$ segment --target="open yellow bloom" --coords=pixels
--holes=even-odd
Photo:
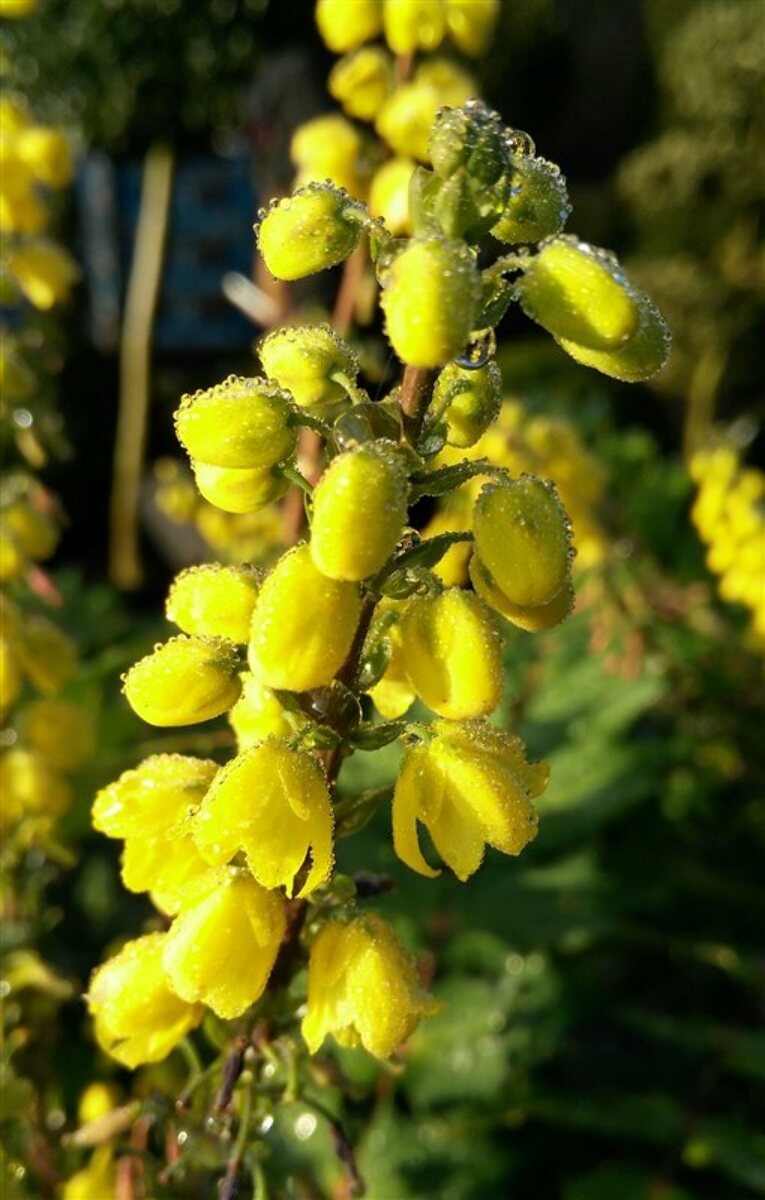
[[[530,800],[544,791],[550,774],[546,763],[528,764],[522,740],[481,721],[458,724],[440,721],[431,726],[435,734],[432,741],[414,746],[405,752],[394,791],[393,808],[393,845],[399,858],[417,872],[430,878],[440,874],[425,861],[418,843],[417,821],[425,825],[441,858],[463,882],[480,867],[486,843],[508,855],[518,855],[537,832],[537,819]]]
[[[170,828],[153,836],[135,835],[126,837],[122,858],[121,878],[127,889],[135,893],[148,892],[154,904],[165,913],[175,914],[182,908],[190,892],[198,886],[200,879],[210,873],[210,866],[199,853],[187,823],[185,827]]]
[[[134,1068],[142,1063],[161,1061],[202,1019],[203,1009],[201,1005],[187,1003],[172,991],[167,981],[162,959],[168,935],[155,933],[128,942],[119,953],[97,969],[91,979],[87,999],[89,1009],[94,1018],[96,1039],[101,1048],[126,1067]]]
[[[152,836],[165,832],[184,822],[199,806],[218,769],[218,764],[213,761],[175,754],[149,756],[137,768],[126,771],[115,781],[98,792],[92,809],[92,822],[95,829],[111,837]]]
[[[202,1001],[225,1020],[236,1017],[258,999],[265,988],[286,929],[284,899],[277,893],[269,892],[240,871],[224,869],[203,880],[196,895],[175,921],[166,937],[163,958],[164,968],[174,990],[187,1001]]]
[[[302,1022],[302,1032],[311,1053],[317,1052],[330,1032],[342,1046],[361,1046],[378,1058],[388,1058],[414,1028],[420,1016],[432,1014],[438,1007],[419,985],[414,964],[389,926],[379,916],[369,913],[349,923],[331,922],[321,930],[311,950],[309,965],[307,1013]]]
[[[288,896],[292,894],[296,875],[310,853],[311,868],[299,895],[305,895],[326,881],[331,871],[333,856],[333,819],[330,796],[322,769],[309,754],[292,749],[273,737],[235,757],[219,773],[193,823],[195,840],[202,855],[213,865],[228,863],[241,849],[254,876],[266,888],[286,887]]]

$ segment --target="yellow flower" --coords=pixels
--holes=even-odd
[[[652,378],[662,370],[668,360],[671,347],[671,335],[668,327],[656,305],[645,295],[639,294],[636,299],[638,318],[637,328],[627,342],[611,350],[593,349],[561,336],[556,339],[564,350],[580,364],[591,367],[610,377],[626,382],[637,382]]]
[[[435,735],[430,742],[418,744],[405,752],[393,794],[393,845],[399,858],[418,873],[432,878],[439,873],[424,860],[418,842],[417,821],[425,825],[439,855],[462,882],[479,868],[486,843],[507,855],[517,855],[536,834],[538,822],[530,800],[546,788],[549,772],[546,763],[528,764],[521,739],[479,721],[459,725],[438,721],[431,727]]]
[[[166,617],[186,633],[205,637],[222,636],[237,644],[245,644],[249,637],[251,619],[259,587],[259,576],[253,568],[245,566],[238,567],[209,563],[188,568],[179,573],[174,580],[166,601]]]
[[[318,0],[316,7],[315,18],[320,34],[328,48],[335,53],[342,54],[376,37],[382,31],[382,0],[352,0],[352,4],[345,0]]]
[[[228,713],[228,719],[236,735],[238,748],[240,752],[264,740],[270,735],[281,737],[288,737],[292,735],[299,724],[299,718],[292,720],[272,690],[263,685],[259,679],[250,672],[244,672],[242,676],[242,692],[239,699]]]
[[[277,279],[295,280],[337,265],[349,256],[359,243],[362,228],[357,217],[362,211],[361,206],[343,191],[329,184],[310,183],[288,197],[273,203],[257,227],[258,245],[267,268]]]
[[[291,393],[298,406],[312,408],[336,403],[347,397],[346,388],[334,378],[338,375],[354,383],[360,368],[356,355],[329,325],[306,325],[278,329],[271,333],[259,344],[259,355],[266,375]]]
[[[124,679],[124,693],[133,710],[148,723],[163,727],[193,724],[214,718],[229,709],[238,698],[241,686],[237,673],[239,663],[232,643],[221,638],[178,636],[161,645],[131,668]]]
[[[251,747],[230,761],[217,776],[193,822],[194,837],[200,852],[211,865],[220,866],[230,861],[239,851],[243,851],[252,874],[266,888],[285,887],[288,895],[292,895],[296,876],[310,854],[310,870],[298,895],[306,895],[329,879],[333,860],[333,816],[330,797],[324,773],[316,760],[306,753],[292,749],[275,738],[270,738],[261,744]]]
[[[18,133],[14,147],[19,157],[29,168],[40,183],[54,189],[63,188],[71,182],[73,171],[71,148],[68,138],[59,130],[49,127],[33,126]]]
[[[33,306],[43,311],[47,311],[67,298],[73,285],[79,277],[79,269],[70,254],[62,247],[51,241],[40,239],[26,242],[10,252],[7,263],[9,271],[16,279],[23,293]]]
[[[58,816],[68,807],[71,797],[70,789],[60,775],[50,767],[40,753],[15,745],[0,756],[0,825],[6,827],[30,815]]]
[[[385,635],[390,647],[390,657],[383,675],[377,684],[370,689],[369,693],[377,709],[383,717],[390,720],[397,719],[405,714],[414,702],[416,696],[406,672],[403,650],[400,617],[398,617],[386,628]],[[394,608],[395,602],[384,599],[378,607],[377,615],[385,619],[388,613],[401,607]]]
[[[174,418],[177,438],[193,459],[223,468],[268,468],[285,460],[293,453],[296,442],[296,433],[289,423],[292,407],[290,397],[269,381],[231,376],[220,384],[183,397]]]
[[[475,554],[469,562],[469,576],[477,594],[493,609],[513,624],[529,632],[540,632],[553,627],[563,621],[571,613],[574,603],[574,590],[568,580],[553,599],[542,605],[526,605],[513,603],[501,590]]]
[[[211,504],[227,513],[240,514],[255,513],[281,497],[287,490],[290,482],[271,468],[240,468],[222,467],[192,459],[195,481],[200,494]]]
[[[401,640],[404,665],[409,682],[425,704],[440,716],[458,720],[483,716],[494,710],[501,699],[503,682],[500,638],[489,611],[477,596],[453,587],[439,595],[415,596],[407,604],[401,623]]]
[[[23,18],[34,12],[38,5],[39,0],[2,0],[0,7],[0,16],[5,18],[18,19]]]
[[[198,808],[218,769],[215,761],[176,754],[163,754],[148,757],[136,768],[127,771],[97,794],[92,811],[92,821],[94,828],[110,837],[153,836],[164,833],[181,824]]]
[[[53,767],[66,771],[74,769],[86,761],[93,754],[95,747],[95,734],[93,721],[89,713],[81,706],[68,701],[57,699],[38,699],[25,705],[20,724],[25,741],[42,754]]]
[[[382,273],[381,305],[386,315],[386,334],[402,362],[418,367],[429,368],[441,366],[455,357],[464,349],[473,326],[479,295],[480,282],[474,255],[465,244],[439,237],[412,239]]]
[[[476,57],[482,55],[488,48],[500,6],[499,0],[444,0],[448,33],[459,49],[465,54]]]
[[[102,1145],[95,1150],[87,1165],[66,1181],[60,1194],[62,1200],[102,1200],[115,1194],[117,1178],[113,1149],[111,1145]]]
[[[101,1118],[118,1106],[120,1102],[120,1092],[114,1084],[98,1081],[87,1085],[79,1097],[77,1109],[77,1120],[80,1125],[88,1124]]]
[[[309,545],[299,545],[282,556],[262,586],[254,611],[248,657],[251,669],[267,687],[302,692],[329,683],[346,660],[358,622],[360,611],[359,589],[355,583],[328,579],[315,567]]]
[[[362,1047],[378,1058],[388,1058],[402,1041],[409,1036],[421,1016],[432,1014],[438,1007],[419,985],[414,964],[389,926],[379,916],[369,913],[349,923],[332,922],[324,926],[311,949],[309,965],[307,1011],[302,1023],[302,1032],[311,1053],[316,1053],[330,1032],[341,1045]]]
[[[338,112],[317,116],[297,128],[293,136],[290,149],[291,158],[298,169],[296,185],[300,186],[329,180],[338,187],[343,188],[352,196],[362,199],[367,191],[374,151],[373,144],[352,122]]]
[[[385,0],[383,10],[384,30],[386,39],[392,51],[399,55],[410,55],[419,50],[434,51],[443,40],[446,30],[445,5],[442,0]]]
[[[135,893],[148,892],[154,904],[165,913],[174,914],[182,908],[188,897],[210,871],[209,865],[199,853],[188,824],[170,827],[154,836],[143,833],[126,837],[123,851],[121,877],[126,888]]]
[[[502,382],[500,370],[496,362],[492,361],[476,370],[462,368],[457,363],[449,363],[440,373],[434,386],[432,404],[434,410],[443,410],[447,444],[464,449],[475,444],[498,416],[502,397]]]
[[[282,896],[265,889],[241,872],[225,868],[204,880],[193,900],[176,919],[166,937],[163,959],[164,968],[174,990],[188,1002],[202,1001],[222,1018],[230,1019],[241,1014],[263,994],[286,929],[285,906]]]
[[[55,692],[74,675],[77,667],[76,648],[71,638],[45,617],[32,616],[25,619],[16,650],[23,672],[37,689],[45,693]]]
[[[403,157],[394,157],[381,165],[373,177],[369,194],[369,209],[373,216],[382,218],[389,231],[396,237],[406,236],[412,233],[413,227],[409,209],[409,188],[415,164],[411,158]]]
[[[143,1063],[160,1061],[203,1019],[202,1005],[187,1003],[172,991],[168,983],[162,961],[168,935],[155,933],[128,942],[118,954],[99,967],[93,974],[86,999],[95,1023],[95,1037],[101,1048],[124,1065],[132,1069]]]
[[[439,109],[445,106],[460,106],[477,93],[476,83],[471,76],[448,60],[434,59],[418,67],[411,82],[395,89],[378,114],[375,127],[380,136],[398,156],[415,158],[423,162],[429,162],[429,141],[433,122]]]
[[[408,489],[405,468],[390,444],[377,442],[354,448],[333,459],[314,491],[310,549],[313,562],[323,575],[335,580],[362,581],[379,571],[393,552],[402,534],[407,515]]]
[[[348,114],[361,120],[372,121],[393,89],[393,67],[390,57],[380,46],[363,47],[341,59],[333,68],[328,79],[328,89],[331,95],[340,102]]]

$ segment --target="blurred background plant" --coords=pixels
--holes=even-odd
[[[629,268],[666,311],[676,341],[671,367],[650,386],[631,389],[584,374],[519,317],[502,325],[500,359],[508,397],[496,454],[519,467],[549,473],[567,493],[580,548],[579,609],[566,624],[533,640],[517,631],[507,644],[506,718],[551,765],[553,782],[540,805],[541,836],[520,864],[491,859],[468,892],[450,881],[419,881],[395,869],[382,819],[344,846],[343,872],[369,866],[397,877],[380,908],[414,947],[446,1008],[411,1040],[401,1076],[377,1069],[359,1051],[338,1051],[338,1079],[323,1079],[318,1101],[354,1135],[359,1169],[374,1200],[528,1194],[565,1200],[740,1200],[765,1193],[762,862],[765,849],[762,662],[739,589],[715,593],[727,552],[705,565],[704,513],[690,520],[696,492],[686,463],[720,445],[753,462],[761,448],[762,184],[763,13],[749,0],[626,0],[616,7],[571,0],[502,4],[488,54],[469,65],[485,98],[513,125],[534,130],[540,153],[566,165],[581,235],[624,251]],[[6,82],[46,118],[69,125],[78,146],[106,151],[116,167],[135,165],[159,131],[179,154],[236,148],[256,180],[237,210],[246,232],[259,198],[291,187],[290,134],[326,107],[321,85],[337,61],[320,44],[307,11],[296,22],[294,7],[41,1],[35,14],[0,28]],[[70,319],[32,342],[35,360],[61,361],[61,408],[76,457],[46,469],[72,520],[54,561],[69,625],[89,664],[87,702],[100,712],[100,749],[63,824],[82,860],[48,885],[40,951],[55,976],[76,985],[150,913],[140,898],[125,898],[113,845],[87,832],[91,793],[145,753],[185,748],[178,737],[150,737],[136,749],[136,724],[118,695],[116,675],[164,633],[153,614],[174,570],[203,556],[255,559],[282,533],[278,513],[265,531],[203,507],[178,467],[162,462],[142,483],[145,585],[128,604],[106,588],[107,504],[118,386],[115,345],[93,345],[90,273]],[[151,1142],[158,1118],[174,1121],[178,1146],[195,1138],[202,1169],[228,1127],[224,1114],[208,1132],[156,1105],[156,1094],[181,1095],[188,1070],[179,1058],[129,1078],[94,1051],[80,1001],[28,989],[36,1047],[24,1059],[47,1084],[19,1100],[11,1089],[2,1116],[13,1165],[27,1148],[27,1174],[12,1181],[18,1195],[55,1196],[61,1180],[91,1163],[81,1195],[102,1198],[111,1166],[95,1141],[128,1135],[140,1102],[152,1152],[173,1159],[174,1149]],[[244,321],[224,344],[162,342],[154,328],[148,444],[151,457],[173,453],[170,411],[180,394],[234,370],[250,373],[252,329]],[[316,1108],[295,1104],[265,1131],[274,1149],[274,1196],[346,1196],[350,1185],[336,1154],[336,1127]],[[755,598],[762,598],[762,492],[744,485]],[[61,214],[78,251],[84,250],[88,225],[79,188],[74,212]],[[202,1197],[204,1184],[171,1173],[156,1195]],[[30,1151],[29,1133],[47,1126],[52,1171]],[[335,296],[294,290],[294,303],[326,313]],[[121,227],[120,298],[130,263],[130,222]],[[62,1146],[59,1137],[107,1112],[108,1122]],[[353,762],[353,786],[374,787],[386,781],[363,772],[366,756]],[[372,335],[364,351],[367,379],[383,371]],[[251,274],[238,255],[214,272],[215,296],[225,269]],[[692,469],[703,490],[715,477],[701,457]],[[27,854],[24,868],[37,887],[46,875]],[[215,754],[216,728],[192,752]],[[34,1118],[19,1146],[17,1114]],[[62,437],[53,406],[48,405],[50,437]],[[160,314],[172,291],[166,276],[158,300]],[[443,517],[425,504],[422,527]],[[228,35],[245,29],[241,56]]]

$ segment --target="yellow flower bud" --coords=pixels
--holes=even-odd
[[[241,468],[221,467],[197,460],[192,460],[196,485],[201,495],[214,506],[228,513],[241,514],[254,513],[280,498],[288,489],[289,481],[270,468]]]
[[[395,157],[382,164],[375,174],[371,184],[369,196],[369,208],[372,215],[381,218],[390,232],[397,237],[411,235],[413,228],[409,208],[409,188],[415,165],[413,159]]]
[[[282,897],[261,887],[253,880],[236,870],[224,869],[203,881],[194,899],[176,919],[166,937],[163,964],[171,985],[178,995],[189,1002],[202,1001],[222,1018],[230,1019],[240,1015],[263,994],[286,929],[285,905]]]
[[[17,700],[22,688],[22,683],[20,667],[10,638],[0,635],[0,720],[4,716]]]
[[[117,1172],[113,1148],[109,1143],[98,1147],[93,1153],[86,1166],[65,1181],[60,1196],[62,1200],[100,1200],[114,1195],[117,1184]]]
[[[515,625],[529,632],[540,632],[557,625],[567,617],[573,608],[574,598],[573,588],[569,580],[554,598],[545,604],[536,606],[514,604],[502,592],[475,554],[470,560],[469,569],[470,579],[478,595],[493,609]]]
[[[30,169],[37,180],[44,185],[54,189],[63,188],[71,182],[73,171],[72,155],[69,140],[61,131],[50,127],[34,126],[19,132],[16,141],[16,150],[20,158]]]
[[[407,605],[400,625],[404,665],[410,683],[424,703],[440,716],[458,720],[486,715],[496,708],[501,698],[503,682],[500,638],[489,611],[477,596],[454,587],[439,595],[414,596]]]
[[[575,342],[578,346],[598,350],[613,350],[633,335],[638,328],[640,315],[637,295],[614,258],[607,252],[580,242],[574,237],[564,235],[543,243],[537,255],[529,259],[516,286],[520,301],[525,313],[559,339]]]
[[[498,416],[502,398],[502,380],[500,370],[496,362],[492,361],[477,370],[464,369],[455,363],[448,364],[440,373],[433,389],[432,409],[436,411],[443,409],[447,444],[461,448],[473,446]]]
[[[56,691],[74,675],[77,667],[76,648],[71,638],[45,617],[33,616],[25,620],[16,649],[18,659],[24,674],[37,689],[47,693]]]
[[[357,585],[349,582],[330,580],[315,567],[309,545],[300,545],[284,554],[263,584],[254,611],[248,657],[251,669],[268,687],[302,692],[329,683],[347,658],[360,615],[360,599]]]
[[[7,262],[8,268],[17,281],[23,293],[33,306],[42,311],[47,311],[67,298],[71,288],[79,277],[80,271],[70,254],[62,247],[51,241],[39,239],[34,241],[27,241],[20,245],[9,254]]]
[[[499,0],[444,0],[448,32],[452,40],[462,53],[474,57],[482,55],[488,49],[499,9]]]
[[[202,880],[210,874],[210,867],[197,849],[188,824],[149,837],[143,833],[126,837],[123,850],[121,878],[125,888],[136,893],[149,892],[154,904],[166,914],[175,914],[182,908]]]
[[[121,1097],[119,1089],[114,1084],[98,1081],[86,1086],[79,1097],[77,1109],[77,1121],[79,1125],[89,1124],[105,1116],[119,1105]]]
[[[389,46],[394,53],[400,55],[415,54],[418,50],[431,51],[436,49],[443,39],[446,31],[445,8],[443,0],[385,0],[383,11],[384,33]]]
[[[484,486],[475,505],[474,516],[475,553],[498,587],[511,603],[523,606],[546,605],[568,585],[571,553],[569,523],[553,485],[524,474],[520,479],[501,478]]]
[[[155,933],[128,942],[119,953],[97,969],[91,979],[87,999],[89,1009],[94,1018],[96,1039],[101,1048],[122,1064],[132,1069],[143,1063],[161,1061],[203,1019],[203,1006],[187,1003],[170,989],[162,963],[168,935]]]
[[[67,784],[46,762],[38,752],[16,746],[3,752],[0,758],[0,826],[8,826],[30,815],[58,816],[68,808],[72,795]]]
[[[176,435],[192,458],[220,467],[235,468],[268,468],[288,458],[294,450],[296,443],[296,432],[288,423],[292,408],[290,397],[269,381],[231,376],[222,383],[183,398],[175,416]]]
[[[528,764],[521,739],[479,721],[458,725],[438,721],[431,727],[435,735],[431,741],[405,750],[394,791],[393,808],[393,834],[395,851],[400,859],[417,872],[430,878],[438,874],[423,858],[418,842],[417,821],[425,825],[440,856],[463,883],[481,864],[486,843],[507,855],[518,855],[537,832],[537,819],[530,801],[546,789],[549,773],[546,763]]]
[[[23,186],[20,179],[11,190],[4,186],[0,191],[0,232],[5,234],[20,235],[34,235],[42,233],[47,227],[49,220],[49,213],[48,209],[36,192],[30,178],[28,186]],[[22,256],[22,271],[29,268],[26,258]],[[14,160],[13,169],[18,170],[18,160]],[[7,174],[8,164],[3,168]],[[17,279],[20,287],[21,282]]]
[[[241,685],[237,675],[238,661],[233,644],[221,638],[207,638],[178,636],[158,647],[129,670],[124,680],[124,693],[133,710],[148,723],[163,727],[193,724],[211,719],[223,713],[233,705],[239,696]]]
[[[311,1053],[317,1053],[329,1033],[343,1046],[361,1046],[377,1058],[390,1058],[398,1045],[410,1035],[421,1016],[433,1014],[439,1007],[420,987],[414,963],[390,927],[375,914],[369,913],[349,923],[331,922],[322,928],[311,949],[309,964],[307,1011],[302,1023],[302,1033]]]
[[[465,244],[443,238],[432,237],[412,240],[384,271],[381,301],[386,317],[386,331],[393,348],[403,362],[417,367],[432,368],[446,364],[463,350],[472,329],[477,307],[480,283],[474,256]]]
[[[290,155],[298,170],[296,187],[329,181],[338,188],[344,189],[352,196],[362,200],[367,190],[369,177],[376,150],[373,142],[342,114],[332,113],[318,116],[299,126],[292,138]]]
[[[24,557],[38,561],[48,559],[54,552],[59,540],[59,532],[57,526],[47,515],[25,500],[19,499],[3,507],[0,515],[5,535],[10,534]]]
[[[169,831],[184,823],[199,806],[218,769],[215,761],[176,754],[162,754],[148,757],[136,768],[126,771],[115,781],[98,792],[92,810],[92,824],[95,829],[113,838],[144,835],[150,837]]]
[[[338,55],[354,49],[365,42],[376,38],[382,29],[382,0],[354,0],[349,5],[348,0],[318,0],[315,15],[316,23],[321,36],[328,48]]]
[[[378,133],[397,155],[414,158],[427,163],[429,159],[429,139],[434,120],[439,109],[445,106],[459,107],[476,94],[477,86],[471,76],[448,60],[432,60],[419,67],[412,82],[396,88],[379,113],[375,126]]]
[[[639,312],[639,323],[637,329],[625,344],[611,350],[592,349],[562,337],[557,339],[562,348],[579,363],[593,368],[608,376],[627,382],[635,382],[650,379],[661,371],[668,359],[671,346],[671,334],[660,312],[647,296],[639,294],[636,301]]]
[[[393,88],[393,67],[390,57],[380,46],[362,48],[342,58],[334,67],[328,79],[328,89],[331,95],[340,102],[349,115],[365,121],[373,121],[382,105],[387,99]]]
[[[264,686],[259,679],[250,672],[242,673],[242,694],[228,714],[229,721],[236,735],[238,748],[240,752],[262,741],[270,735],[281,737],[290,737],[294,732],[296,727],[289,718],[286,711],[272,690]]]
[[[314,564],[325,575],[334,580],[363,580],[379,571],[392,553],[401,537],[407,516],[408,487],[405,468],[392,447],[378,442],[360,446],[337,456],[329,465],[314,492],[312,530],[310,548]]]
[[[25,741],[34,749],[39,751],[53,767],[66,771],[74,769],[92,757],[95,747],[95,732],[92,717],[83,707],[68,701],[56,699],[41,699],[29,702],[23,710],[20,726]]]
[[[558,234],[563,228],[571,212],[565,177],[554,163],[531,155],[519,155],[513,158],[513,189],[502,216],[492,230],[493,236],[506,244],[533,243]]]
[[[358,360],[350,348],[329,325],[307,325],[279,329],[268,335],[259,345],[259,353],[265,374],[292,394],[298,405],[308,408],[319,407],[345,399],[347,394],[344,386],[333,378],[339,374],[354,382],[359,370]]]
[[[360,241],[362,226],[358,218],[363,212],[361,206],[343,191],[328,184],[310,183],[289,197],[275,202],[263,217],[257,229],[259,248],[268,269],[277,279],[295,280],[335,266],[348,257]]]
[[[291,896],[296,875],[310,854],[311,868],[299,895],[306,895],[329,879],[333,858],[333,817],[330,797],[324,773],[315,759],[271,737],[234,758],[218,774],[193,822],[195,840],[201,853],[211,865],[222,866],[243,850],[252,875],[266,888],[284,887]]]
[[[259,576],[256,570],[247,566],[224,566],[220,564],[209,563],[187,568],[178,574],[172,584],[166,602],[166,617],[186,633],[207,637],[222,636],[237,644],[246,644],[249,638],[251,618],[259,588]]]

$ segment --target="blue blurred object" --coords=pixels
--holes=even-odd
[[[224,297],[221,280],[229,271],[251,277],[255,246],[252,228],[258,206],[252,179],[252,160],[246,153],[223,157],[210,154],[181,158],[175,166],[169,226],[153,345],[161,350],[174,351],[188,349],[216,351],[244,348],[252,341],[253,327]],[[113,350],[118,346],[122,304],[131,263],[141,192],[142,161],[117,162],[98,152],[87,157],[78,177],[77,190],[82,256],[88,290],[90,338],[101,351]]]

